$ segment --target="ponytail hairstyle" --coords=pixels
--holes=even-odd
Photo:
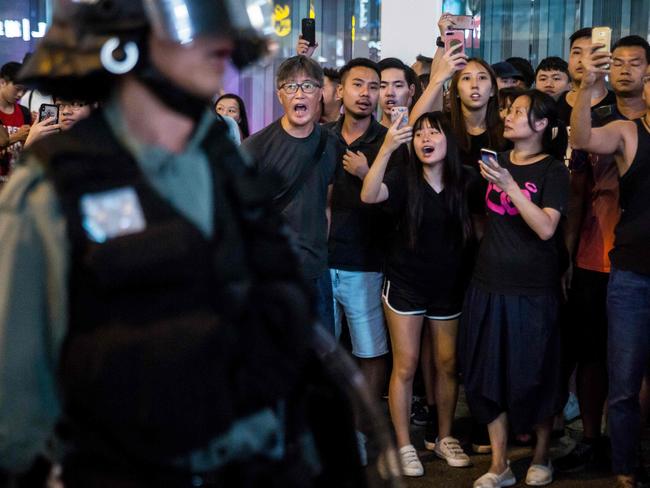
[[[533,129],[535,121],[547,119],[548,123],[542,136],[542,153],[548,154],[561,161],[564,159],[568,143],[568,138],[566,126],[558,117],[557,106],[555,100],[549,95],[543,92],[532,89],[524,92],[520,95],[528,98],[530,102],[527,118],[529,126]]]
[[[413,126],[414,133],[423,128],[425,120],[433,128],[440,130],[445,135],[447,148],[445,158],[441,163],[443,167],[444,202],[447,209],[462,232],[462,244],[468,243],[474,233],[467,203],[467,182],[459,155],[457,142],[445,115],[440,111],[424,113],[415,122]],[[423,173],[422,162],[417,158],[414,147],[414,143],[412,140],[410,155],[406,169],[407,199],[406,211],[403,222],[407,233],[409,248],[416,249],[418,232],[422,222],[424,194],[426,182]]]
[[[480,58],[471,58],[467,60],[467,65],[474,63],[478,64],[484,68],[489,75],[494,93],[488,100],[485,121],[486,129],[488,137],[488,146],[495,150],[501,150],[505,148],[505,141],[503,137],[503,123],[499,117],[498,87],[495,73],[489,64],[484,60]],[[450,112],[451,125],[461,151],[468,153],[471,145],[470,136],[467,130],[462,109],[462,103],[458,91],[458,83],[463,70],[459,70],[454,75],[451,80],[449,92]]]

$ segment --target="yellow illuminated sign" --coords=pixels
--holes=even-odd
[[[291,32],[292,28],[292,24],[290,16],[290,9],[289,5],[275,5],[273,16],[274,25],[275,33],[280,37],[284,37],[288,36]]]

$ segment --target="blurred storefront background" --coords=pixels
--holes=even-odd
[[[437,34],[436,21],[442,11],[475,16],[476,29],[466,32],[466,47],[470,55],[480,56],[493,63],[511,56],[519,56],[529,59],[534,67],[543,58],[550,55],[568,56],[568,36],[580,27],[591,25],[607,25],[613,29],[613,39],[633,33],[648,38],[650,21],[650,0],[274,0],[274,36],[278,46],[278,55],[273,59],[240,73],[230,69],[224,90],[239,93],[246,102],[252,129],[258,130],[280,115],[280,106],[276,98],[274,79],[277,68],[283,59],[294,54],[302,18],[311,17],[316,19],[318,49],[315,56],[324,67],[340,67],[349,59],[360,56],[378,60],[384,55],[398,56],[410,65],[418,53],[431,56]],[[51,14],[51,0],[0,0],[0,62],[21,61],[26,52],[33,50],[38,40],[44,33]]]

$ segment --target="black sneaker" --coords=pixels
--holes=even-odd
[[[471,434],[472,449],[475,453],[480,454],[490,454],[492,451],[489,437],[487,427],[487,425],[479,424],[474,422],[472,426],[472,436]]]
[[[437,419],[433,420],[429,420],[425,426],[424,443],[425,449],[430,451],[434,451],[436,446],[436,440],[438,436],[438,426]]]
[[[411,413],[411,423],[418,426],[425,426],[429,420],[429,411],[427,406],[424,400],[416,397],[414,397],[412,402]]]
[[[572,451],[565,455],[554,460],[553,464],[556,470],[562,472],[576,472],[582,470],[594,461],[595,451],[593,443],[578,442]]]
[[[438,414],[436,404],[428,406],[429,416],[428,420],[425,426],[424,441],[424,445],[426,450],[434,451],[436,446],[436,440],[438,436]]]

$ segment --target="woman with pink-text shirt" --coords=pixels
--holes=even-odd
[[[480,162],[481,175],[489,182],[486,197],[488,223],[480,248],[471,284],[466,295],[459,332],[459,357],[469,406],[473,415],[480,423],[487,424],[492,450],[492,462],[488,472],[475,481],[474,488],[491,488],[514,485],[516,481],[507,461],[508,424],[516,434],[536,429],[537,443],[526,479],[526,485],[542,486],[553,482],[553,470],[548,453],[553,416],[563,408],[565,397],[560,370],[560,338],[558,320],[560,297],[560,278],[563,271],[563,243],[557,227],[566,211],[569,188],[569,176],[562,159],[566,145],[566,130],[558,120],[554,101],[549,95],[536,91],[526,91],[514,101],[504,121],[504,137],[513,143],[515,148]]]

